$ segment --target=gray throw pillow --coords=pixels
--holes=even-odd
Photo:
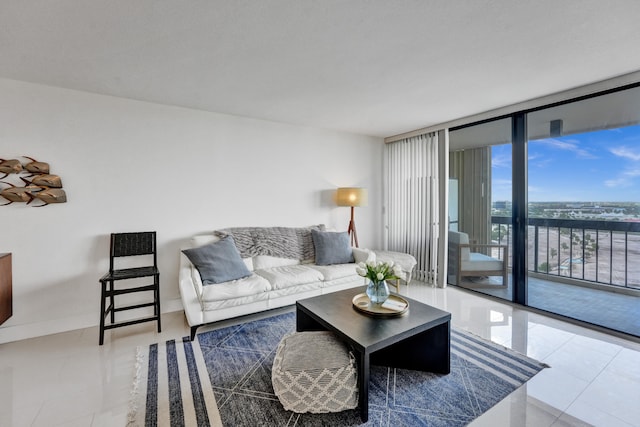
[[[311,230],[315,251],[315,263],[318,265],[326,265],[352,263],[355,262],[349,240],[349,234],[346,232],[328,232],[315,230]]]
[[[244,263],[239,253],[231,236],[228,236],[218,241],[204,246],[196,248],[183,250],[183,252],[197,269],[199,272],[204,285],[221,283],[242,278],[252,275]]]

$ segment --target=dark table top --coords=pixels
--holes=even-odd
[[[409,298],[405,296],[400,296],[409,302],[409,311],[401,316],[384,318],[370,316],[355,309],[351,303],[354,296],[365,291],[366,287],[353,288],[297,301],[297,310],[302,310],[324,326],[337,332],[356,345],[371,352],[450,321],[452,315],[447,312]]]

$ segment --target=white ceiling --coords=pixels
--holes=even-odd
[[[390,136],[612,77],[640,70],[640,0],[627,0],[267,0],[0,0],[0,77],[184,107],[382,137]]]

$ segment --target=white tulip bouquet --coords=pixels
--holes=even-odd
[[[365,262],[360,262],[356,268],[356,271],[359,276],[366,278],[374,282],[378,282],[390,280],[404,279],[404,274],[401,267],[392,261],[388,262],[377,261],[379,262],[371,261]]]

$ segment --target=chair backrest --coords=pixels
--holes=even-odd
[[[450,244],[456,245],[456,247],[461,244],[469,244],[469,238],[467,233],[457,231],[449,230],[448,235]],[[469,247],[463,247],[461,253],[461,260],[466,261],[470,260],[470,251]]]
[[[114,258],[123,257],[127,257],[145,255],[153,255],[153,265],[157,267],[156,242],[156,231],[152,232],[118,233],[111,233],[110,256],[110,271],[114,270]]]

